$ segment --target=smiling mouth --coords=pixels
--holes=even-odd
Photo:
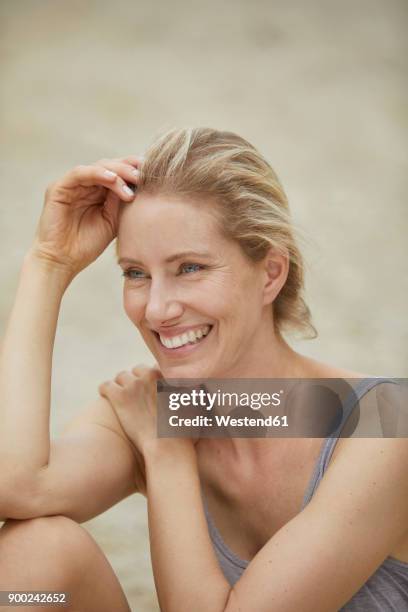
[[[154,331],[154,333],[161,348],[167,350],[167,351],[178,352],[182,349],[200,344],[210,333],[213,327],[212,325],[205,325],[196,330],[192,330],[171,338],[160,337],[158,333]]]

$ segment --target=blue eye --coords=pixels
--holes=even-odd
[[[144,274],[143,271],[136,269],[128,269],[123,271],[122,276],[132,279],[140,279],[145,277],[137,274]],[[132,275],[135,273],[137,275]]]
[[[190,272],[195,272],[201,270],[199,269],[203,269],[204,266],[194,263],[186,263],[181,266],[182,269],[190,268]],[[193,268],[195,269],[192,269]]]
[[[148,278],[145,272],[139,269],[133,268],[128,268],[122,272],[122,276],[128,279],[133,280],[139,280],[143,279]],[[204,265],[193,263],[185,263],[180,266],[180,270],[182,270],[188,274],[200,271],[206,267]]]

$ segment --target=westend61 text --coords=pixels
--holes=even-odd
[[[215,418],[211,417],[199,415],[192,418],[179,417],[176,415],[172,415],[169,419],[170,426],[175,427],[211,427],[215,424],[218,427],[288,427],[287,415],[279,416],[275,415],[262,418],[260,417],[238,417],[240,418],[222,415],[215,415]]]
[[[198,390],[194,389],[190,391],[182,393],[169,393],[169,410],[177,410],[181,407],[186,407],[190,406],[201,407],[209,411],[212,410],[215,404],[222,407],[227,406],[234,406],[249,407],[254,410],[258,410],[263,407],[279,406],[281,402],[280,394],[284,391],[272,393],[247,393],[225,392],[218,391],[213,393],[208,392],[203,389]]]

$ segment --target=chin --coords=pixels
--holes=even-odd
[[[211,369],[206,366],[198,364],[187,364],[169,365],[159,365],[161,371],[164,378],[184,378],[188,379],[197,378],[210,378],[214,376]]]

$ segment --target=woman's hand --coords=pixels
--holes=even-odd
[[[162,375],[158,367],[150,368],[143,365],[135,366],[131,371],[122,371],[118,373],[114,380],[107,381],[98,386],[98,393],[107,399],[114,409],[126,434],[137,450],[144,456],[144,450],[151,442],[157,438],[157,393],[156,382]]]
[[[126,434],[138,452],[144,457],[145,461],[150,459],[150,453],[155,455],[172,453],[176,450],[181,451],[186,448],[191,449],[200,439],[180,438],[157,438],[157,392],[156,381],[163,377],[157,365],[153,368],[142,365],[134,367],[131,371],[121,371],[113,380],[102,383],[98,388],[99,394],[110,402]]]
[[[46,191],[44,205],[37,229],[34,243],[30,251],[32,255],[69,271],[72,277],[93,262],[104,250],[117,234],[119,205],[121,201],[129,203],[134,200],[135,195],[126,183],[137,184],[142,158],[128,157],[121,159],[103,159],[90,165],[80,165],[71,170],[61,179],[49,185]]]

